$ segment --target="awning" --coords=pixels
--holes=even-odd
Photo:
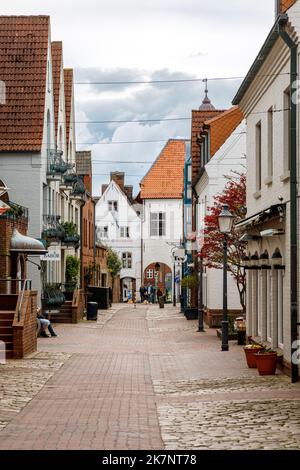
[[[238,230],[244,228],[251,227],[249,226],[254,227],[259,224],[275,218],[282,217],[285,215],[285,204],[277,204],[279,205],[275,205],[248,218],[243,220],[235,225],[235,228]]]
[[[23,235],[16,229],[14,229],[11,240],[10,247],[11,252],[19,253],[31,255],[41,255],[46,253],[49,251],[45,247],[42,242],[36,239]]]

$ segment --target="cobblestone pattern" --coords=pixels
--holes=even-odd
[[[62,366],[70,357],[70,354],[60,353],[36,353],[29,358],[16,361],[9,361],[4,365],[0,365],[0,431],[4,429],[11,420],[35,397],[45,384]]]
[[[158,409],[163,441],[167,450],[251,450],[255,449],[270,450],[300,450],[300,400],[241,400],[212,402],[199,402],[186,404],[168,405],[160,405]]]
[[[289,378],[283,375],[275,375],[277,376],[255,377],[242,376],[238,378],[232,378],[200,379],[175,381],[153,381],[155,391],[157,395],[194,396],[238,392],[243,393],[251,391],[252,392],[265,390],[267,393],[269,389],[284,390],[293,390],[294,388]]]

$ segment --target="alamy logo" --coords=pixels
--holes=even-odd
[[[2,365],[6,364],[6,346],[4,342],[2,341],[0,341],[0,364],[2,364]]]
[[[4,81],[0,80],[0,105],[2,105],[6,104],[6,86]]]

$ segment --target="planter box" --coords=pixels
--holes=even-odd
[[[198,309],[196,308],[189,308],[184,310],[184,314],[187,320],[194,320],[198,319]]]
[[[204,320],[207,325],[211,328],[220,328],[222,324],[223,315],[223,311],[221,310],[206,310],[204,314]],[[243,311],[239,310],[229,310],[228,312],[228,316],[231,316],[235,318],[235,319],[241,316]]]

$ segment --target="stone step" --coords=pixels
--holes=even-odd
[[[0,333],[0,340],[5,342],[6,343],[12,342],[13,338],[13,334],[11,333],[5,333],[5,334],[1,332]]]
[[[6,319],[11,320],[9,319],[13,320],[14,318],[15,313],[16,312],[12,311],[6,310],[8,311],[0,311],[0,320],[8,320]]]
[[[3,327],[12,327],[13,320],[11,319],[2,319],[0,316],[0,330],[2,326]]]
[[[3,335],[13,335],[12,327],[11,325],[9,326],[3,326],[0,322],[0,336]]]

